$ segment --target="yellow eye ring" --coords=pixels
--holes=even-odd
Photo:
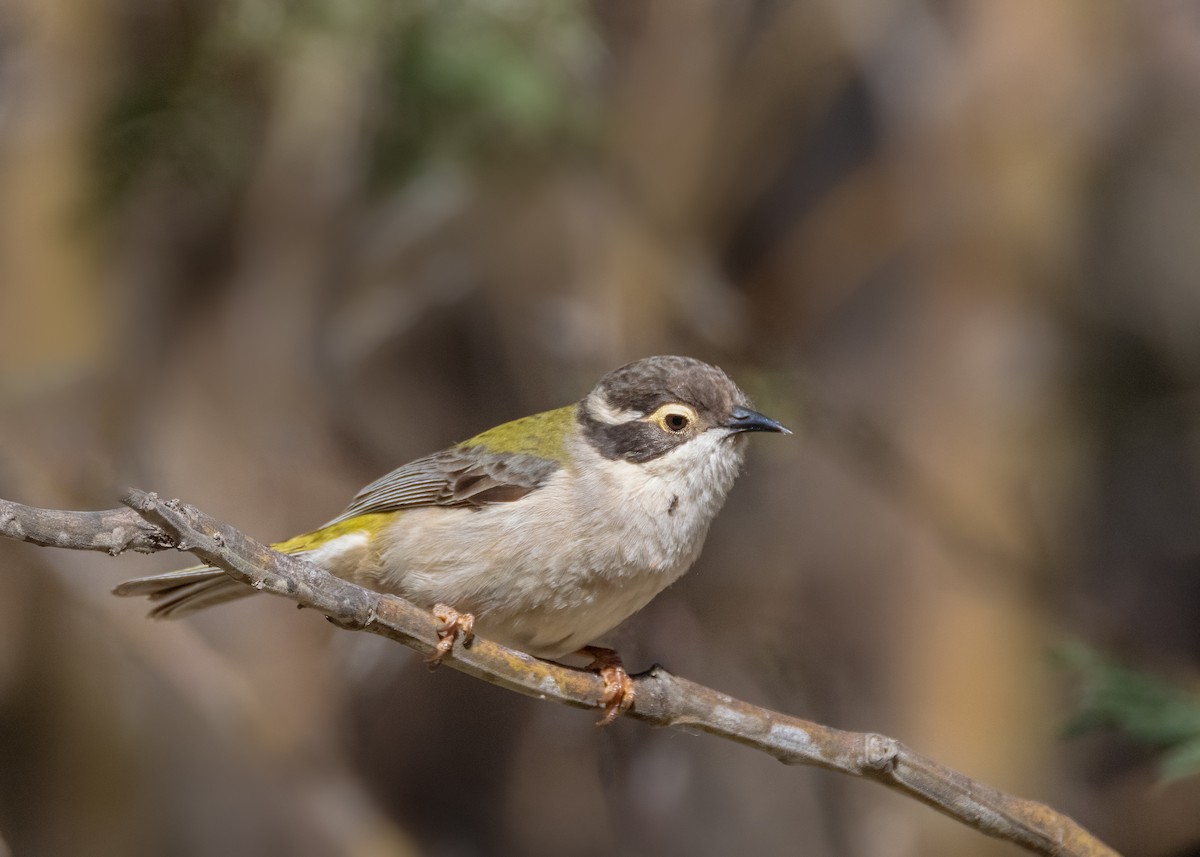
[[[671,431],[681,431],[687,427],[689,421],[685,415],[677,412],[672,412],[665,415],[663,419],[664,426]]]
[[[678,403],[671,403],[662,406],[647,417],[647,421],[653,422],[661,429],[670,434],[680,434],[686,431],[696,422],[698,417],[694,409],[686,405]]]

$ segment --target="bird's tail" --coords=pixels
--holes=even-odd
[[[230,577],[221,569],[208,566],[196,566],[172,572],[128,580],[119,585],[112,591],[119,596],[146,596],[155,604],[149,614],[152,618],[173,619],[183,617],[203,609],[254,594],[257,590]]]
[[[258,590],[228,576],[222,569],[211,566],[200,565],[166,573],[128,580],[118,585],[112,592],[118,596],[131,597],[146,596],[154,605],[149,614],[151,618],[172,619],[181,618],[204,609],[255,594]],[[323,529],[271,545],[273,549],[287,554],[302,555],[321,542]]]
[[[203,609],[254,594],[258,590],[230,577],[221,569],[210,566],[195,566],[180,570],[126,581],[114,589],[114,594],[121,596],[146,596],[155,604],[150,613],[153,618],[181,618]],[[379,529],[388,519],[387,515],[371,514],[335,520],[315,530],[272,545],[273,550],[292,555],[308,555],[332,573],[345,576],[356,567],[365,554],[371,533]]]

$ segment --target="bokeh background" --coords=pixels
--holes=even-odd
[[[267,541],[329,519],[361,485],[396,465],[507,419],[577,399],[607,369],[649,353],[687,353],[722,365],[797,438],[760,437],[695,570],[614,635],[633,669],[654,663],[751,701],[845,728],[884,732],[987,783],[1056,805],[1128,855],[1200,854],[1200,776],[1159,783],[1152,752],[1110,733],[1063,739],[1075,703],[1072,683],[1047,653],[1075,638],[1184,688],[1196,688],[1200,627],[1200,6],[1193,0],[594,0],[361,0],[4,0],[0,5],[0,496],[44,507],[109,508],[128,484],[183,498]],[[107,595],[118,580],[187,563],[179,556],[109,558],[0,542],[0,855],[729,854],[930,855],[1019,853],[872,784],[797,768],[713,739],[623,722],[599,733],[590,714],[529,700],[441,670],[396,645],[343,633],[279,600],[253,599],[175,624],[146,621],[144,604]]]

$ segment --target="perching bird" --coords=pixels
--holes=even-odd
[[[721,369],[685,356],[646,357],[610,372],[578,403],[505,423],[444,450],[403,465],[364,488],[338,517],[315,530],[272,546],[280,552],[301,555],[338,576],[377,591],[399,595],[440,615],[447,629],[435,659],[448,651],[460,631],[469,638],[472,628],[484,637],[541,657],[557,658],[592,647],[588,645],[645,605],[692,566],[742,464],[747,431],[788,432],[781,424],[751,409],[747,397]],[[257,591],[213,567],[199,567],[124,582],[114,592],[124,596],[146,595],[157,603],[150,615],[174,619]],[[603,669],[613,697],[605,721],[630,705],[620,694],[630,686],[616,659],[600,656],[595,665]]]

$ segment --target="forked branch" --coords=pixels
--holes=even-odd
[[[846,732],[751,705],[655,668],[634,677],[637,701],[627,716],[654,724],[697,729],[761,750],[788,764],[805,764],[869,778],[925,803],[979,831],[1020,845],[1034,853],[1059,857],[1113,857],[1117,854],[1069,818],[1045,805],[1004,793],[919,755],[893,739],[878,734]],[[128,508],[96,512],[45,511],[0,499],[0,535],[41,545],[119,553],[127,549],[149,552],[171,548],[187,551],[244,583],[321,612],[339,627],[382,635],[428,655],[435,648],[439,623],[430,613],[402,599],[368,590],[343,580],[302,559],[278,553],[194,508],[134,489],[122,499]],[[582,708],[603,709],[603,681],[594,673],[547,662],[478,638],[468,649],[457,645],[443,662],[455,669],[513,691]]]

